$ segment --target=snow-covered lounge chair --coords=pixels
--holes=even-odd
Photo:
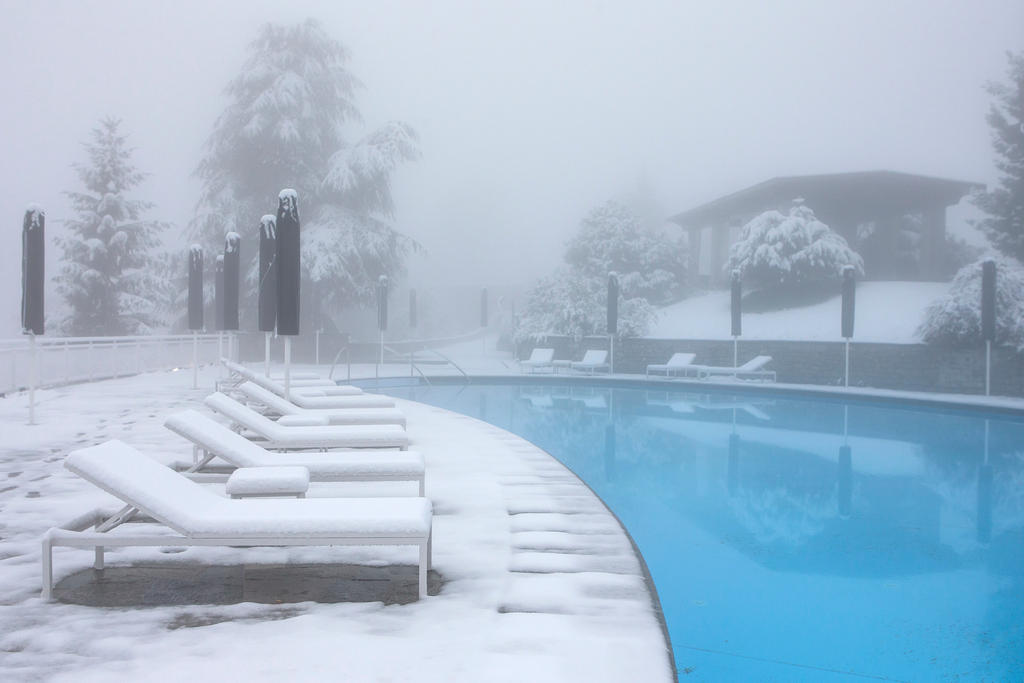
[[[664,373],[666,377],[677,376],[685,376],[690,372],[695,372],[695,366],[693,364],[696,354],[692,353],[677,352],[673,354],[667,363],[663,364],[651,364],[647,365],[645,374],[648,376],[654,373]]]
[[[520,367],[521,371],[529,369],[531,373],[535,372],[537,369],[548,368],[554,371],[554,363],[553,365],[554,352],[554,348],[540,348],[538,347],[533,349],[529,358],[525,360],[520,360]]]
[[[289,400],[300,408],[311,409],[370,408],[392,408],[396,405],[393,399],[383,395],[363,393],[355,394],[342,394],[328,393],[329,387],[301,387],[292,389],[289,393]],[[251,379],[247,380],[279,396],[285,397],[284,385],[261,375],[253,375]]]
[[[351,396],[360,395],[364,392],[358,387],[343,385],[338,385],[330,379],[312,378],[299,379],[293,375],[290,382],[290,389],[298,393],[310,390],[314,390],[315,395],[338,396]],[[284,395],[283,380],[278,380],[256,372],[238,363],[222,358],[221,362],[235,380],[236,385],[246,381],[254,382],[280,395]]]
[[[117,440],[72,452],[65,460],[65,467],[126,503],[120,511],[93,510],[45,533],[42,540],[42,598],[53,598],[52,546],[95,548],[94,568],[103,569],[105,547],[166,546],[231,546],[236,547],[362,545],[409,545],[419,547],[418,597],[427,596],[427,572],[430,566],[432,507],[430,501],[421,497],[394,498],[232,499],[220,496]],[[138,520],[140,513],[162,528],[140,532],[129,530],[127,522]]]
[[[608,350],[595,350],[591,349],[586,351],[583,357],[580,361],[572,362],[569,367],[575,371],[585,372],[592,374],[598,370],[609,370],[609,365],[607,361],[608,354]]]
[[[378,481],[418,481],[419,495],[423,497],[425,489],[425,467],[422,455],[413,451],[393,451],[313,453],[272,453],[221,424],[193,410],[186,410],[170,416],[164,423],[167,428],[191,442],[194,450],[193,464],[186,470],[191,473],[202,473],[216,456],[236,468],[300,466],[308,470],[312,482]],[[195,477],[196,481],[224,481],[226,474],[214,474]]]
[[[715,366],[696,366],[698,379],[708,379],[714,376],[733,377],[737,379],[754,379],[774,382],[776,378],[776,371],[761,369],[772,360],[772,356],[764,355],[754,357],[739,367]]]
[[[208,407],[227,418],[240,430],[246,430],[265,448],[273,450],[323,450],[339,448],[396,448],[407,450],[409,442],[405,429],[397,425],[300,425],[290,426],[275,422],[218,391],[205,398],[205,402]]]
[[[267,409],[263,413],[289,417],[293,423],[299,417],[311,424],[318,421],[326,425],[392,424],[406,426],[406,416],[396,408],[339,408],[335,409],[303,408],[251,382],[245,382],[238,387],[238,391],[250,401],[261,404]],[[284,420],[286,425],[290,420]]]

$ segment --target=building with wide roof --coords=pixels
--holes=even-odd
[[[690,273],[708,283],[722,283],[729,279],[724,271],[730,245],[738,239],[743,225],[760,213],[773,209],[786,212],[794,200],[800,199],[813,210],[819,219],[841,235],[864,258],[866,279],[921,280],[941,280],[946,247],[946,210],[983,184],[885,170],[818,175],[777,177],[727,195],[675,215],[668,219],[687,230],[690,248]]]

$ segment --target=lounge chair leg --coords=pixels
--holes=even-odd
[[[52,543],[49,537],[45,537],[42,542],[42,592],[41,596],[43,600],[48,601],[52,600],[52,585],[53,581],[52,560]]]
[[[99,570],[104,570],[104,546],[96,546],[95,548],[94,569]]]
[[[427,543],[420,545],[420,551],[418,579],[418,600],[427,597],[427,583],[428,559],[429,553],[428,549],[429,541],[429,536]]]

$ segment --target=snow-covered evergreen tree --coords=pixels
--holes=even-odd
[[[987,259],[983,258],[962,268],[955,276],[947,293],[929,305],[917,333],[924,342],[957,347],[976,346],[982,344],[981,327],[981,293],[982,263]],[[996,263],[996,335],[995,344],[1015,347],[1024,351],[1024,269],[1018,261],[1005,257],[993,257]]]
[[[156,302],[160,285],[151,268],[154,248],[160,245],[159,233],[167,226],[158,222],[143,220],[142,214],[153,206],[150,202],[127,198],[127,193],[141,183],[146,176],[135,167],[118,119],[105,117],[92,132],[91,141],[85,144],[89,162],[73,166],[84,186],[84,192],[67,192],[78,217],[65,222],[69,234],[57,240],[63,252],[63,260],[57,280],[58,291],[65,299],[71,312],[61,325],[65,333],[80,336],[149,333],[159,322]]]
[[[725,271],[729,272],[738,269],[745,280],[764,288],[778,286],[798,286],[806,283],[841,280],[844,265],[853,265],[859,275],[863,275],[863,262],[860,256],[851,249],[844,238],[815,217],[811,209],[797,199],[787,216],[776,210],[766,211],[753,219],[743,227],[740,238],[731,248]]]
[[[568,241],[564,257],[566,265],[538,282],[530,292],[515,333],[516,341],[552,334],[576,336],[607,334],[607,282],[609,272],[617,272],[621,292],[617,333],[619,337],[639,336],[646,333],[655,316],[651,301],[664,302],[673,300],[681,291],[685,278],[686,250],[680,243],[659,238],[653,231],[642,227],[638,217],[618,201],[608,201],[588,213],[581,222],[579,231]]]
[[[554,273],[541,279],[528,293],[525,307],[519,318],[514,337],[517,342],[553,334],[577,337],[607,334],[607,277],[595,278],[570,267],[563,266]],[[623,295],[619,304],[617,337],[631,337],[645,335],[655,317],[655,311],[644,297],[629,296],[627,289],[623,288]]]
[[[979,193],[974,200],[977,206],[989,216],[979,222],[979,226],[989,239],[1002,253],[1024,261],[1024,53],[1017,54],[1009,53],[1009,84],[991,83],[986,87],[995,100],[987,115],[993,147],[996,153],[996,165],[1002,175],[997,186],[990,191]]]
[[[676,300],[684,285],[687,259],[686,247],[677,241],[670,241],[641,226],[638,216],[618,201],[608,201],[590,212],[582,221],[579,230],[568,242],[563,260],[577,273],[604,281],[610,271],[618,273],[623,290],[657,304]]]
[[[360,121],[354,94],[361,85],[348,69],[348,52],[312,19],[294,26],[265,25],[250,45],[248,58],[240,74],[227,85],[228,106],[218,118],[197,171],[204,187],[192,226],[193,237],[216,251],[228,230],[253,235],[261,217],[276,206],[277,193],[284,187],[297,188],[303,217],[302,244],[304,276],[315,286],[303,288],[303,314],[315,315],[323,304],[335,309],[351,303],[372,303],[378,276],[401,273],[407,254],[417,245],[392,227],[394,207],[391,195],[391,175],[399,164],[419,157],[417,137],[410,125],[392,121],[351,143],[344,137],[344,126]]]

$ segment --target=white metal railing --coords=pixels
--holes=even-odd
[[[107,378],[178,367],[191,367],[193,359],[193,341],[197,342],[199,363],[213,363],[218,361],[218,334],[182,334],[110,337],[37,337],[35,346],[38,364],[37,388]],[[32,359],[32,347],[28,337],[0,340],[0,394],[27,389],[31,381]]]

